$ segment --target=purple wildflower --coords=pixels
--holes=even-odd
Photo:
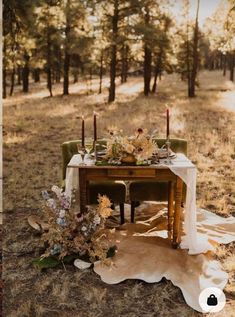
[[[57,221],[56,221],[58,225],[62,226],[62,227],[66,226],[66,222],[64,218],[59,218],[61,217],[57,218]]]
[[[44,189],[41,193],[44,200],[48,200],[50,197],[47,191],[45,190]]]

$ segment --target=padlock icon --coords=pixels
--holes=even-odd
[[[215,295],[213,294],[211,294],[207,299],[207,305],[210,306],[216,306],[218,303],[218,301]]]

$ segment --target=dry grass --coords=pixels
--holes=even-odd
[[[91,269],[80,273],[74,268],[54,270],[41,274],[31,267],[30,262],[37,253],[38,236],[28,227],[26,218],[40,209],[40,192],[54,184],[61,184],[61,159],[60,144],[67,140],[78,138],[80,134],[80,122],[78,117],[85,114],[87,129],[92,137],[92,114],[94,109],[99,112],[99,136],[104,136],[106,127],[114,124],[124,129],[128,134],[140,126],[147,126],[151,129],[157,128],[161,137],[165,134],[165,103],[171,104],[171,136],[187,138],[189,142],[189,157],[198,165],[198,185],[197,194],[199,206],[227,216],[235,213],[235,177],[234,173],[235,151],[235,110],[234,106],[235,86],[216,72],[201,74],[200,87],[197,98],[189,100],[185,97],[186,87],[175,75],[167,76],[160,84],[158,94],[144,98],[140,92],[142,88],[142,78],[131,78],[127,84],[118,87],[117,91],[118,97],[117,101],[110,105],[106,103],[107,91],[100,95],[93,94],[87,95],[85,86],[72,85],[73,94],[67,97],[60,96],[61,86],[57,86],[55,98],[46,98],[48,94],[43,85],[34,87],[30,96],[17,92],[15,96],[6,100],[4,108],[4,181],[5,237],[4,248],[9,252],[5,253],[4,275],[5,283],[5,316],[51,316],[90,317],[99,316],[147,316],[200,316],[185,304],[181,292],[168,281],[150,285],[140,281],[127,281],[117,285],[105,285]],[[218,250],[218,257],[230,275],[230,281],[226,289],[229,299],[234,295],[234,256],[232,256],[233,245]],[[231,303],[222,313],[232,317]],[[32,250],[32,254],[24,254]]]

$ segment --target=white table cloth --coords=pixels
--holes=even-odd
[[[183,227],[184,233],[180,247],[183,249],[188,249],[190,254],[195,254],[204,253],[208,251],[213,249],[213,246],[209,243],[207,238],[197,234],[196,219],[197,218],[196,211],[197,211],[196,204],[196,179],[197,171],[196,167],[185,155],[181,154],[177,154],[176,158],[172,160],[172,164],[166,166],[163,159],[159,164],[152,166],[165,167],[170,169],[173,173],[181,178],[187,186],[186,197],[186,202],[184,212],[184,220]],[[69,163],[66,171],[65,192],[70,198],[73,189],[79,189],[79,179],[78,175],[79,169],[75,167],[81,163],[81,158],[79,154],[74,155]],[[85,158],[85,163],[90,165],[95,163]]]

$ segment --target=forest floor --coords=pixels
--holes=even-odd
[[[197,193],[197,202],[198,206],[224,216],[235,215],[235,85],[222,76],[220,72],[201,72],[197,98],[189,100],[186,96],[186,86],[175,74],[163,77],[157,93],[145,99],[141,92],[143,88],[142,78],[130,78],[126,84],[117,86],[117,101],[111,104],[107,103],[107,89],[101,94],[87,93],[87,89],[98,90],[97,80],[91,88],[86,82],[71,85],[71,96],[61,96],[62,85],[55,85],[54,98],[48,98],[48,92],[45,87],[45,83],[32,85],[30,94],[22,94],[18,88],[13,96],[4,100],[4,146],[3,150],[4,160],[3,170],[4,216],[4,265],[3,269],[4,285],[4,316],[11,317],[31,316],[36,317],[67,317],[124,316],[133,317],[144,316],[148,317],[159,316],[202,316],[186,305],[180,290],[169,281],[165,280],[151,285],[141,281],[128,280],[117,285],[105,285],[92,270],[79,271],[75,268],[49,270],[42,274],[32,267],[31,261],[37,254],[39,236],[27,225],[27,217],[32,214],[36,214],[41,207],[41,190],[50,189],[52,184],[61,184],[61,154],[60,143],[80,137],[80,116],[85,115],[87,136],[92,136],[92,117],[94,109],[99,113],[98,126],[98,135],[104,137],[108,126],[115,125],[123,129],[125,133],[133,133],[137,127],[145,127],[150,130],[157,129],[160,137],[165,135],[165,106],[167,102],[171,109],[171,136],[186,138],[189,142],[189,151],[188,155],[198,168]],[[225,294],[232,299],[235,295],[235,258],[232,252],[234,244],[219,247],[217,255],[230,277]],[[218,316],[234,317],[231,305],[226,305],[225,309]]]

